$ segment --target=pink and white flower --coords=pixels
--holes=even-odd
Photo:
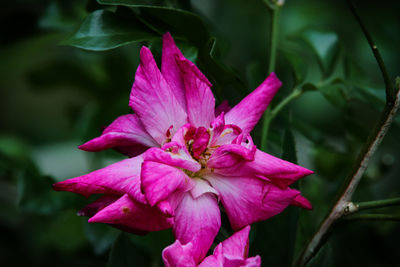
[[[208,256],[198,264],[196,264],[193,254],[193,244],[190,242],[184,245],[178,240],[168,247],[164,249],[163,254],[162,254],[164,263],[166,267],[177,267],[181,266],[190,267],[257,267],[261,266],[261,260],[260,256],[248,257],[250,225],[235,233],[230,237],[216,246],[212,255]]]
[[[55,184],[55,190],[70,191],[84,195],[103,194],[100,199],[84,208],[80,213],[91,217],[88,221],[107,223],[128,231],[139,233],[172,228],[175,236],[182,246],[192,244],[192,253],[195,264],[199,263],[205,256],[221,226],[219,203],[224,207],[233,229],[238,230],[254,222],[264,220],[281,212],[290,204],[310,209],[312,205],[297,190],[289,188],[290,184],[313,172],[302,167],[280,159],[258,150],[249,134],[282,84],[273,73],[256,89],[230,110],[226,103],[215,109],[215,101],[211,89],[211,84],[195,65],[184,57],[168,32],[163,38],[162,66],[160,71],[149,49],[144,46],[140,51],[140,62],[132,89],[129,103],[135,113],[119,117],[98,137],[80,146],[82,150],[95,151],[113,148],[131,157],[102,169]]]

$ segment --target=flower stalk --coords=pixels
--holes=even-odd
[[[269,2],[268,0],[264,1],[270,9],[272,13],[271,32],[271,39],[269,55],[270,55],[269,62],[268,73],[275,72],[276,62],[277,48],[278,38],[279,22],[280,12],[284,2],[283,0]],[[266,146],[269,128],[270,123],[273,118],[270,117],[271,113],[269,109],[263,114],[263,124],[261,138],[261,150],[266,151]]]

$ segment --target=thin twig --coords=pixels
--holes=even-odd
[[[351,0],[346,0],[349,6],[352,13],[358,22],[371,48],[377,62],[382,73],[382,75],[384,80],[386,91],[386,96],[387,102],[393,101],[395,97],[395,89],[388,74],[387,70],[380,53],[375,42],[373,40],[371,35],[367,29],[365,25],[358,14]]]
[[[350,203],[350,200],[364,173],[372,156],[378,147],[390,126],[394,118],[399,106],[400,94],[400,87],[396,95],[395,101],[386,104],[377,127],[375,127],[369,140],[361,152],[358,160],[357,161],[356,167],[350,176],[343,192],[329,214],[322,223],[301,255],[295,266],[305,266],[318,251],[322,245],[333,224],[344,215],[346,214],[345,210],[347,210]]]
[[[380,208],[384,207],[400,205],[400,197],[398,198],[393,198],[389,199],[379,200],[364,202],[357,203],[355,204],[358,210],[364,210]]]
[[[372,156],[377,149],[392,123],[399,106],[400,92],[400,88],[395,92],[391,83],[384,64],[379,52],[369,33],[362,22],[350,0],[347,0],[352,11],[357,20],[360,24],[367,39],[372,49],[385,81],[386,93],[386,104],[376,127],[371,131],[370,136],[360,153],[353,170],[346,181],[344,188],[337,201],[310,241],[294,266],[305,266],[316,254],[322,246],[328,235],[332,230],[333,225],[341,218],[348,213],[354,205],[350,200],[361,179],[365,171]]]
[[[344,217],[342,218],[345,220],[365,220],[384,221],[400,221],[400,216],[384,214],[354,214],[356,215],[352,215]]]

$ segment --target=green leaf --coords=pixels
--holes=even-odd
[[[84,21],[78,30],[70,37],[62,42],[63,45],[69,45],[89,50],[100,51],[111,49],[124,45],[136,42],[140,42],[146,40],[150,40],[157,37],[157,35],[136,18],[133,13],[129,17],[119,12],[114,13],[114,12],[103,10],[97,10],[89,15]]]
[[[329,32],[308,31],[304,33],[304,38],[311,46],[317,55],[320,62],[321,66],[325,73],[329,73],[329,71],[333,68],[335,61],[337,57],[337,53],[339,48],[338,38],[337,33]]]
[[[160,7],[138,4],[138,1],[130,0],[98,0],[98,3],[108,5],[120,5],[134,8],[137,12],[138,18],[150,28],[162,35],[166,32],[170,32],[174,37],[175,41],[181,39],[186,40],[198,48],[198,58],[197,62],[199,66],[205,73],[207,77],[211,80],[215,87],[217,96],[222,100],[222,90],[230,91],[241,91],[243,95],[248,93],[245,88],[244,84],[238,76],[221,62],[217,58],[218,47],[215,38],[211,37],[201,17],[194,13],[183,10],[166,7]]]
[[[319,90],[327,100],[333,104],[333,106],[339,107],[341,108],[345,107],[346,104],[348,99],[347,89],[345,85],[343,84],[329,84],[331,85],[324,86],[319,88]]]
[[[150,262],[151,258],[145,250],[138,246],[133,243],[125,233],[121,233],[114,243],[111,250],[108,262],[108,267],[131,267],[138,266],[138,267],[151,265]]]
[[[174,36],[181,36],[186,38],[195,45],[200,48],[204,46],[210,37],[208,31],[200,17],[194,13],[183,10],[168,7],[154,6],[139,4],[138,1],[128,0],[119,0],[115,1],[111,0],[98,0],[98,3],[106,5],[117,5],[135,8],[141,21],[143,22],[152,29],[161,35],[168,31]]]
[[[84,227],[84,232],[87,238],[93,247],[96,254],[101,254],[108,250],[112,245],[114,243],[120,232],[116,229],[106,224],[94,223],[89,223],[85,222]]]

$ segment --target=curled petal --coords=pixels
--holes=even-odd
[[[244,133],[250,133],[259,120],[271,101],[274,96],[282,84],[275,74],[271,73],[263,83],[228,112],[225,115],[225,120],[227,124],[233,124],[238,126],[242,129]]]
[[[206,254],[219,230],[221,223],[220,212],[216,198],[213,194],[207,193],[195,199],[189,194],[185,194],[180,204],[175,211],[175,217],[173,229],[174,234],[177,240],[179,240],[181,244],[186,244],[190,242],[193,244],[193,257],[196,263],[200,262]]]
[[[188,191],[193,188],[194,182],[181,170],[174,167],[156,162],[150,161],[144,161],[142,166],[141,177],[141,183],[142,189],[150,205],[153,206],[160,201],[166,199],[173,193],[178,190],[184,192]]]
[[[230,222],[233,229],[236,230],[253,223],[267,219],[282,212],[285,208],[293,203],[293,201],[300,193],[299,191],[289,188],[285,189],[281,189],[273,184],[257,178],[249,177],[226,177],[214,175],[206,177],[211,184],[218,192],[222,203],[227,213]]]
[[[207,164],[209,168],[214,168],[223,169],[234,168],[238,164],[246,164],[243,162],[250,162],[254,160],[255,154],[257,149],[250,140],[249,143],[233,144],[222,145],[213,152]],[[233,173],[230,175],[237,176],[237,173]]]
[[[155,207],[153,208],[147,205],[139,203],[130,198],[126,193],[116,201],[101,210],[88,220],[90,222],[94,222],[111,224],[134,233],[142,233],[167,229],[172,226],[172,219],[168,218]]]
[[[200,155],[204,152],[208,145],[210,139],[210,135],[205,127],[198,127],[196,130],[196,132],[193,140],[192,147],[193,156],[194,158],[199,159]]]
[[[81,149],[86,151],[95,152],[107,149],[113,148],[131,157],[135,156],[145,151],[149,147],[158,146],[157,142],[149,135],[138,118],[136,114],[127,114],[119,117],[113,122],[103,131],[102,135],[87,142],[79,147]]]
[[[215,118],[210,124],[211,135],[210,146],[214,146],[215,144],[215,143],[221,135],[222,131],[223,131],[225,126],[224,114],[223,112]]]
[[[132,87],[130,98],[130,105],[138,116],[148,133],[156,140],[158,144],[163,144],[167,138],[167,133],[174,134],[176,130],[187,122],[187,117],[186,112],[175,97],[169,85],[164,78],[159,70],[153,57],[149,49],[143,46],[140,52],[140,64],[136,72],[135,81]]]
[[[201,165],[190,156],[185,147],[173,142],[170,142],[163,147],[163,149],[155,148],[151,148],[145,152],[143,157],[145,161],[152,161],[168,165],[185,169],[193,172],[197,172],[201,169]]]
[[[239,135],[241,135],[242,131],[238,126],[234,125],[225,125],[222,131],[219,136],[216,136],[216,140],[214,141],[212,145],[214,146],[218,146],[227,144],[231,144],[234,140],[238,138]]]

